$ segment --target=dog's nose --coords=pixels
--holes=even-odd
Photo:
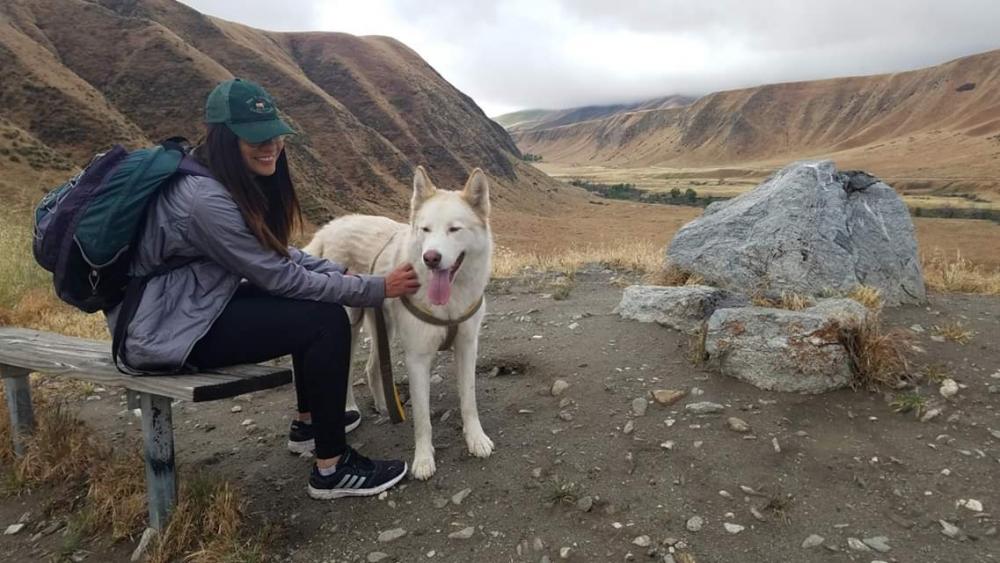
[[[432,269],[436,269],[440,264],[442,257],[440,253],[434,250],[429,250],[423,254],[423,260],[426,266]]]

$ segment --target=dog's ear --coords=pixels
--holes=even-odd
[[[487,219],[490,213],[489,190],[489,184],[485,173],[480,169],[476,167],[471,174],[462,192],[463,197],[482,219]]]
[[[417,166],[414,176],[413,185],[413,193],[411,201],[411,224],[416,213],[424,202],[435,194],[436,189],[423,166]]]

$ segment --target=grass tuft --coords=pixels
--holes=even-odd
[[[910,339],[906,330],[894,329],[884,332],[878,314],[873,314],[856,325],[850,328],[841,327],[840,338],[848,353],[854,378],[851,387],[875,390],[883,387],[894,388],[909,378],[910,370],[907,354],[911,349]]]
[[[592,246],[555,253],[517,252],[505,247],[497,247],[494,252],[493,261],[493,278],[516,277],[526,273],[549,272],[573,273],[587,264],[599,264],[613,269],[644,274],[657,270],[662,264],[662,249],[651,243],[643,241],[634,241],[610,245]]]
[[[882,311],[883,303],[881,292],[878,288],[863,285],[859,285],[852,290],[847,296],[861,304],[871,311],[876,312]]]
[[[890,405],[894,412],[901,413],[913,412],[915,417],[919,418],[925,410],[928,402],[927,398],[915,392],[899,394],[894,398]]]
[[[766,296],[759,294],[751,298],[752,304],[756,306],[784,309],[796,311],[805,309],[814,305],[814,301],[810,298],[797,293],[784,291],[776,298]]]
[[[970,293],[992,295],[1000,295],[1000,268],[991,269],[974,263],[962,257],[961,253],[957,251],[953,258],[946,255],[941,250],[936,250],[929,255],[924,255],[922,261],[922,268],[926,285],[932,290],[950,293]]]
[[[961,322],[953,321],[942,325],[934,325],[932,328],[936,335],[941,336],[948,340],[964,345],[971,341],[975,335],[975,331],[969,330],[964,327]]]

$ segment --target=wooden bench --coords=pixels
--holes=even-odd
[[[176,503],[177,489],[175,470],[171,401],[175,399],[197,402],[216,400],[280,386],[291,382],[292,374],[289,368],[258,365],[233,366],[190,375],[133,377],[120,373],[112,362],[109,343],[25,329],[0,327],[0,377],[3,381],[10,416],[15,455],[24,455],[27,437],[33,432],[34,422],[28,376],[33,371],[65,376],[107,385],[121,386],[128,390],[130,408],[141,407],[150,527],[158,531],[164,529]]]

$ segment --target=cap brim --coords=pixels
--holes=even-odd
[[[277,136],[294,134],[296,132],[283,121],[279,119],[272,120],[227,124],[231,131],[240,138],[249,143],[261,143]]]

